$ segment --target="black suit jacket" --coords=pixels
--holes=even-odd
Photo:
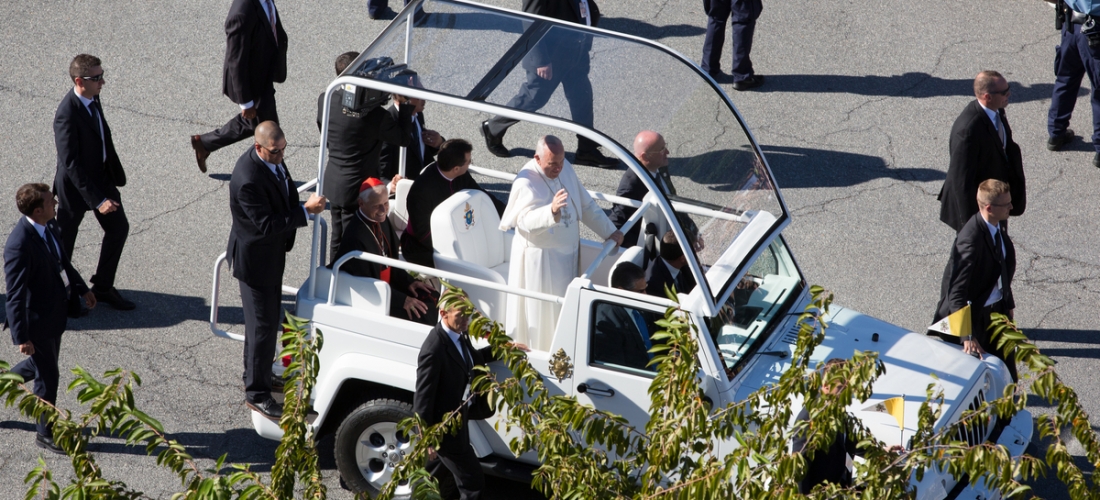
[[[632,170],[628,170],[623,173],[615,195],[638,201],[642,200],[649,191],[640,178]],[[616,227],[620,227],[636,212],[635,208],[617,204],[612,207],[610,218]],[[640,222],[624,235],[622,247],[626,248],[636,245],[640,231],[641,224]],[[670,176],[666,167],[662,167],[657,174],[669,189],[671,193],[675,193],[675,188],[672,183]]]
[[[307,225],[308,219],[298,200],[298,194],[288,169],[282,164],[287,175],[284,187],[259,157],[254,148],[250,147],[238,160],[233,171],[230,183],[230,209],[232,217],[232,226],[227,247],[227,255],[234,277],[252,287],[281,286],[287,252],[292,249],[297,228]]]
[[[600,304],[597,309],[593,339],[592,352],[592,361],[602,361],[644,370],[651,369],[646,366],[650,359],[642,335],[649,337],[652,333],[647,329],[651,319],[643,317],[647,324],[646,331],[641,331],[628,309],[622,306],[609,304]]]
[[[424,145],[424,154],[421,158],[419,145],[416,140],[415,127],[411,126],[406,134],[407,138],[397,145],[390,143],[383,144],[379,163],[383,177],[392,178],[400,172],[399,156],[401,144],[407,146],[405,178],[415,181],[426,165],[433,163],[439,148]],[[391,105],[387,110],[395,122],[399,122],[404,119],[396,106]],[[416,120],[420,125],[422,131],[425,127],[424,112],[417,114]],[[413,119],[409,118],[404,121],[410,125]],[[413,106],[405,106],[410,109]]]
[[[276,6],[276,36],[272,31],[269,20],[259,0],[233,0],[225,22],[227,41],[223,72],[223,93],[235,103],[242,104],[259,99],[273,89],[273,83],[286,81],[287,69],[286,57],[288,44],[288,38],[283,26],[281,13]]]
[[[1013,207],[1010,215],[1017,216],[1023,214],[1026,207],[1026,189],[1020,149],[1012,138],[1011,128],[1003,108],[999,113],[1005,130],[1006,146],[1002,149],[1000,139],[994,125],[977,100],[973,100],[952,125],[950,141],[950,163],[946,178],[938,198],[941,202],[940,219],[957,231],[978,211],[976,198],[978,186],[982,181],[992,178],[1010,183]]]
[[[125,174],[114,146],[110,128],[103,116],[98,95],[93,102],[102,118],[103,134],[102,140],[94,119],[74,90],[70,90],[62,100],[55,113],[54,124],[55,143],[57,151],[57,163],[53,189],[61,206],[74,213],[96,209],[106,198],[121,202],[118,187],[126,184]],[[104,147],[106,147],[106,161],[104,161]]]
[[[358,213],[344,230],[339,248],[333,262],[343,256],[353,251],[361,251],[382,256],[378,242],[365,221]],[[404,269],[391,268],[389,284],[391,288],[390,315],[403,318],[407,316],[403,306],[413,279]],[[341,266],[341,270],[355,276],[382,279],[381,271],[384,267],[379,264],[358,259],[352,259]],[[398,258],[398,243],[397,236],[387,218],[375,230],[383,233],[377,237],[381,240],[384,234],[384,243],[387,247],[387,255],[392,258]]]
[[[350,211],[356,210],[360,185],[366,178],[382,176],[378,161],[384,144],[391,143],[407,147],[412,133],[411,108],[406,108],[405,121],[393,116],[381,105],[365,113],[346,112],[342,104],[343,89],[334,92],[330,107],[330,120],[327,145],[328,161],[324,176],[323,194],[328,198],[333,206],[343,207]],[[321,130],[325,92],[321,92],[318,99],[317,126]]]
[[[446,415],[463,405],[463,398],[467,385],[472,379],[472,371],[468,368],[461,354],[451,340],[441,324],[436,324],[425,340],[419,353],[413,406],[416,413],[430,426],[441,422]],[[469,442],[467,422],[465,418],[466,408],[462,408],[463,422],[457,435],[445,435],[441,442],[441,451],[449,451],[461,446],[468,446]],[[464,345],[470,354],[474,365],[483,365],[493,359],[490,347],[474,350],[467,340]]]
[[[658,297],[666,298],[665,289],[665,284],[674,285],[678,293],[690,293],[697,284],[688,267],[682,268],[675,279],[672,276],[671,272],[663,259],[658,258],[654,262],[651,269],[651,274],[647,284],[646,293]]]
[[[26,217],[20,217],[8,238],[4,250],[4,268],[7,291],[6,306],[7,324],[11,331],[13,343],[17,345],[46,338],[61,336],[67,325],[67,305],[72,294],[81,295],[87,293],[88,287],[72,265],[61,244],[60,234],[52,220],[47,226],[59,247],[60,263],[50,252],[45,241]],[[65,272],[71,287],[71,292],[68,296],[60,272]]]
[[[1006,311],[1015,308],[1011,285],[1016,266],[1016,254],[1011,240],[1002,223],[1000,231],[1005,249],[1003,257],[997,249],[985,221],[980,214],[974,214],[958,233],[951,254],[952,268],[946,297],[942,297],[935,319],[939,320],[971,303],[972,333],[982,345],[987,345],[988,333],[984,330],[989,318],[982,318],[978,311],[984,306],[999,278],[1005,278],[1002,282],[1003,301]]]
[[[428,166],[414,183],[408,194],[408,223],[401,237],[401,247],[404,256],[409,262],[434,267],[432,255],[434,249],[431,234],[431,215],[435,208],[453,194],[464,189],[471,189],[484,191],[469,172],[449,181],[433,164]],[[487,192],[499,215],[503,213],[505,204]]]
[[[529,71],[556,62],[561,65],[563,58],[588,57],[588,52],[591,48],[592,40],[590,36],[576,36],[576,34],[555,30],[542,39],[539,43],[523,61],[523,67]],[[579,4],[576,0],[523,0],[522,8],[524,12],[583,25],[585,21],[581,16]],[[590,9],[591,26],[596,27],[601,17],[599,9],[594,0],[587,0]]]

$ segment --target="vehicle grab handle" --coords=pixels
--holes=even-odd
[[[586,394],[593,396],[608,397],[613,397],[615,394],[615,390],[610,388],[606,389],[600,389],[589,386],[587,383],[582,383],[577,386],[577,393]]]

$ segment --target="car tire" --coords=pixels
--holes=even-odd
[[[398,424],[414,414],[409,403],[387,399],[379,399],[366,402],[347,415],[336,432],[334,447],[335,463],[345,484],[357,494],[365,493],[373,499],[392,477],[396,466],[412,449],[414,443],[398,431]],[[406,485],[402,485],[396,491],[394,498],[411,498],[411,489]]]

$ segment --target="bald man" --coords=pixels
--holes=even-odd
[[[521,169],[515,178],[499,229],[505,231],[516,228],[511,250],[508,284],[535,291],[564,297],[569,284],[579,273],[580,222],[584,224],[601,238],[621,244],[623,236],[581,184],[571,164],[565,160],[563,143],[556,136],[545,136],[539,140],[534,158]],[[515,341],[529,345],[532,349],[549,350],[561,307],[555,303],[525,298],[513,294],[508,296],[507,311],[508,333]]]
[[[275,354],[281,319],[282,280],[287,252],[293,247],[296,230],[307,225],[307,219],[325,209],[326,198],[313,193],[304,205],[299,204],[297,190],[283,159],[287,142],[280,127],[274,121],[265,121],[256,126],[253,145],[238,159],[231,178],[229,204],[232,217],[232,226],[226,253],[233,275],[239,282],[245,320],[244,371],[246,405],[270,418],[281,418],[282,407],[271,397],[272,383],[272,364]]]

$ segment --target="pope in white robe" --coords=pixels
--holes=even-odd
[[[501,219],[500,230],[517,229],[511,248],[508,285],[563,297],[570,282],[579,275],[580,239],[580,223],[584,224],[602,238],[621,244],[622,235],[580,182],[571,164],[564,160],[564,149],[560,140],[552,135],[539,140],[534,158],[521,169],[514,181],[506,208]],[[531,349],[550,350],[561,307],[555,303],[508,294],[506,329],[515,342],[527,344]]]

